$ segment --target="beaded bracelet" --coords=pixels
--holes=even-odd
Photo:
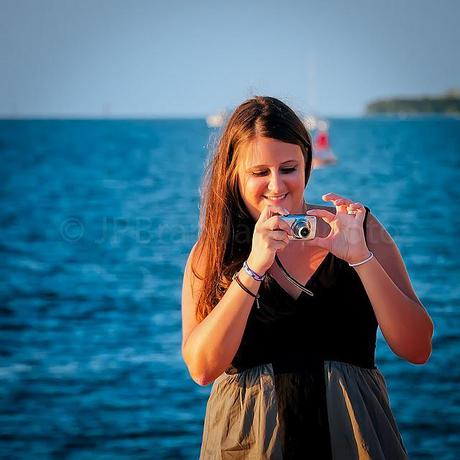
[[[374,255],[371,250],[370,252],[369,250],[370,254],[365,260],[352,264],[350,262],[349,265],[351,267],[355,267],[363,264],[371,260],[374,256]]]
[[[260,294],[257,293],[257,294],[252,293],[241,281],[238,276],[238,272],[235,272],[233,276],[232,275],[232,280],[235,280],[242,290],[244,291],[252,297],[256,298],[255,299],[257,309],[261,309],[260,308],[259,302]]]
[[[260,282],[263,281],[266,275],[259,275],[248,266],[247,261],[244,261],[243,266],[244,271],[252,278],[255,280]]]

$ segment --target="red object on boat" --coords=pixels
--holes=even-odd
[[[327,131],[322,131],[317,134],[315,141],[315,149],[318,150],[325,150],[330,148],[329,143],[329,139]]]

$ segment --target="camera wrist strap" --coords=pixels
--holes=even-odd
[[[286,279],[297,287],[303,292],[311,296],[314,296],[313,292],[311,291],[301,284],[290,275],[284,267],[278,257],[278,255],[275,255],[275,260],[277,264],[280,268],[283,274],[286,278]]]

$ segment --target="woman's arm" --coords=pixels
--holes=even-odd
[[[200,385],[206,385],[216,379],[231,363],[239,347],[254,300],[252,296],[244,291],[234,279],[231,283],[224,295],[218,303],[199,324],[196,319],[196,308],[199,296],[202,289],[202,281],[195,276],[191,268],[191,261],[198,245],[194,245],[185,269],[182,296],[182,310],[183,330],[182,353],[192,378]],[[288,212],[279,206],[266,206],[259,217],[254,230],[251,251],[248,258],[248,265],[259,274],[265,273],[272,264],[277,251],[286,247],[289,242],[288,234],[292,234],[291,227],[278,216]],[[260,282],[255,280],[241,269],[238,275],[241,282],[251,293],[256,294],[260,287]],[[200,257],[196,268],[199,274],[215,267],[206,267],[199,263],[205,257]]]
[[[229,367],[239,347],[254,300],[251,296],[244,291],[233,281],[220,301],[206,317],[199,324],[195,318],[196,304],[201,288],[201,281],[192,273],[191,262],[193,251],[196,250],[196,245],[192,250],[185,269],[182,293],[182,321],[183,329],[182,354],[185,362],[194,381],[200,385],[207,385],[213,381]],[[258,292],[260,282],[256,281],[241,270],[238,275],[242,283],[254,294]]]
[[[370,261],[355,267],[370,300],[377,320],[384,336],[391,349],[399,356],[415,364],[426,363],[431,353],[431,341],[433,333],[433,323],[413,290],[407,271],[398,249],[392,238],[376,218],[369,213],[366,228],[367,239],[365,238],[363,225],[366,214],[365,206],[334,193],[329,193],[323,196],[324,201],[334,202],[336,210],[335,214],[323,209],[310,209],[307,213],[321,218],[328,223],[331,229],[329,234],[326,238],[317,237],[305,243],[325,248],[341,259],[353,264],[366,258],[371,250],[375,256]]]
[[[431,341],[434,329],[433,322],[413,290],[408,274],[398,248],[389,234],[376,218],[369,212],[366,230],[368,248],[373,252],[375,257],[368,262],[354,268],[359,276],[370,300],[383,335],[391,349],[399,356],[414,364],[423,364],[428,360],[432,349]]]

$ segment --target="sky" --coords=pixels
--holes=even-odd
[[[0,0],[0,117],[57,116],[200,117],[224,109],[230,110],[247,98],[257,94],[281,98],[299,112],[330,116],[360,116],[368,102],[384,97],[436,94],[460,87],[460,0],[236,0],[96,0]]]

